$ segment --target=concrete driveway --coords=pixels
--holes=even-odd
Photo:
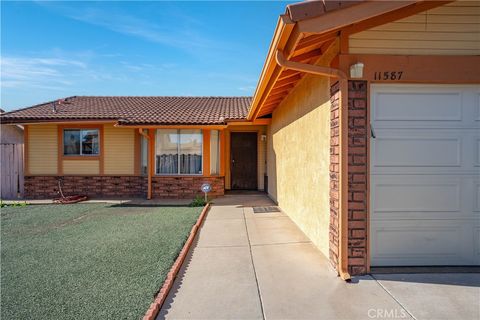
[[[412,319],[480,319],[480,274],[401,274],[377,275],[356,277],[350,284],[340,280],[330,266],[329,262],[287,216],[280,212],[270,213],[253,213],[252,206],[274,206],[268,198],[260,194],[246,195],[229,195],[215,201],[191,250],[157,319]]]

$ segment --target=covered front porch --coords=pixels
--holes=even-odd
[[[266,159],[267,127],[270,119],[264,119],[254,122],[230,122],[226,125],[204,126],[180,126],[138,127],[137,142],[138,147],[136,151],[141,173],[144,178],[146,199],[163,198],[191,198],[202,194],[200,188],[203,183],[208,183],[213,187],[209,195],[213,197],[224,195],[226,190],[244,190],[265,191],[268,179],[266,175]]]

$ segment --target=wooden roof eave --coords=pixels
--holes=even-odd
[[[253,98],[252,105],[247,116],[247,120],[252,120],[254,117],[258,107],[271,78],[273,73],[276,72],[277,66],[275,59],[276,50],[280,48],[284,49],[292,33],[299,35],[298,32],[294,32],[295,23],[289,19],[288,15],[280,15],[276,28],[274,36],[270,45],[266,60],[264,64],[258,84]]]
[[[248,120],[252,120],[258,117],[261,112],[262,105],[267,101],[271,91],[277,88],[275,86],[282,72],[282,68],[278,66],[275,60],[275,51],[279,50],[284,52],[286,59],[290,59],[294,53],[301,39],[305,36],[320,35],[319,41],[323,40],[327,41],[338,34],[342,29],[353,26],[364,21],[368,21],[380,16],[387,14],[394,14],[408,7],[409,14],[416,11],[420,12],[427,9],[451,1],[414,1],[369,1],[363,2],[313,18],[299,21],[294,23],[285,15],[281,16],[275,32],[275,36],[271,44],[260,80],[259,80],[252,104],[247,117]],[[285,32],[283,23],[288,20],[289,31]],[[308,42],[305,46],[312,46]]]

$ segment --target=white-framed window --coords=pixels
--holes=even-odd
[[[100,151],[99,144],[99,129],[63,129],[63,156],[98,156]]]
[[[158,175],[180,174],[181,175],[201,175],[203,166],[203,137],[202,130],[190,129],[158,129],[156,133],[155,162],[155,173]]]

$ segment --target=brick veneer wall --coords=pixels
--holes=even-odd
[[[349,274],[354,275],[364,274],[367,270],[367,196],[367,127],[367,81],[349,81],[348,90],[348,216],[348,258]],[[332,264],[336,269],[338,264],[339,250],[339,162],[340,155],[339,140],[339,103],[340,99],[339,83],[337,82],[331,88],[331,135],[330,170],[330,221],[329,238],[330,244],[329,257]]]
[[[339,159],[340,161],[339,138],[339,107],[340,97],[339,84],[337,81],[331,88],[331,113],[330,124],[331,128],[330,135],[330,210],[329,241],[329,258],[332,265],[336,270],[338,265],[339,251],[339,187],[340,183],[339,178],[340,166]]]
[[[200,188],[203,183],[210,183],[212,187],[212,190],[209,194],[210,197],[214,197],[224,195],[224,177],[212,177],[190,176],[185,177],[152,177],[152,197],[157,198],[193,198],[197,195],[203,195]]]
[[[147,178],[142,176],[64,176],[58,177],[54,176],[25,176],[25,197],[29,199],[48,199],[59,197],[58,184],[58,178],[63,179],[62,188],[64,195],[82,194],[94,198],[117,198],[146,197],[147,187]],[[199,188],[203,183],[208,182],[212,184],[213,191],[208,195],[213,197],[223,195],[224,193],[224,177],[153,177],[152,182],[152,198],[193,198],[197,195],[203,195]]]
[[[367,270],[367,173],[367,126],[367,81],[349,81],[348,106],[348,129],[349,127],[348,163],[348,236],[349,240],[348,249],[349,272],[353,275],[364,274]]]

